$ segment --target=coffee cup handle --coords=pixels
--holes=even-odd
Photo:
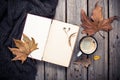
[[[82,53],[80,50],[77,54],[77,57],[79,57],[83,54]]]

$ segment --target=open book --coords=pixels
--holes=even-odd
[[[79,26],[74,25],[60,21],[38,16],[30,14],[28,14],[27,17],[24,28],[23,33],[29,37],[29,38],[33,37],[35,40],[37,44],[38,42],[38,48],[40,48],[36,50],[31,53],[32,58],[39,60],[41,60],[52,63],[63,66],[67,67],[69,66],[72,55],[74,48],[77,37],[79,30]]]

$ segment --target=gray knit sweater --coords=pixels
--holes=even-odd
[[[36,67],[37,61],[34,61],[29,58],[26,60],[24,64],[20,64],[22,63],[19,61],[11,61],[11,59],[15,56],[9,51],[8,46],[11,47],[15,47],[15,46],[13,42],[13,38],[18,39],[22,38],[21,37],[24,26],[25,21],[27,13],[29,13],[41,16],[52,18],[54,17],[56,7],[58,0],[0,0],[0,80],[35,80],[36,72],[37,72]]]

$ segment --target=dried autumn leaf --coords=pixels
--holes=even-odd
[[[82,65],[82,66],[87,68],[91,63],[91,59],[89,58],[83,58],[83,59],[75,61],[74,63],[78,65]]]
[[[15,44],[17,48],[9,48],[11,52],[15,55],[17,56],[12,59],[13,60],[21,60],[22,62],[23,64],[24,62],[27,58],[30,53],[35,50],[39,48],[37,48],[37,42],[36,44],[34,39],[33,37],[31,41],[24,33],[23,35],[23,41],[14,39]]]
[[[97,2],[93,11],[92,14],[91,18],[89,18],[86,14],[84,10],[81,10],[81,19],[82,23],[81,26],[85,29],[81,32],[84,34],[92,35],[101,30],[104,31],[108,32],[108,31],[112,30],[112,28],[111,24],[114,20],[118,18],[119,17],[114,16],[107,19],[104,19],[103,16],[102,11],[102,7],[98,5],[98,2]]]
[[[102,13],[102,6],[101,8],[98,4],[98,1],[95,6],[95,10],[94,8],[91,18],[93,18],[91,19],[99,23],[101,21],[104,19]]]

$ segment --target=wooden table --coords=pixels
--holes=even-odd
[[[77,65],[73,64],[73,62],[76,58],[76,54],[78,51],[79,50],[77,45],[79,41],[84,35],[81,34],[82,27],[81,29],[80,27],[80,31],[74,52],[70,66],[70,67],[67,68],[59,66],[45,62],[38,62],[38,63],[37,67],[38,71],[36,78],[36,80],[120,80],[120,41],[120,21],[114,21],[114,23],[112,23],[113,29],[113,30],[108,33],[106,32],[101,32],[105,37],[105,39],[103,39],[98,33],[93,36],[97,39],[98,43],[98,47],[97,51],[93,54],[86,57],[93,59],[94,54],[95,55],[97,55],[101,56],[101,59],[97,61],[92,60],[92,64],[87,68],[84,67],[80,65]],[[80,15],[81,9],[83,9],[87,12],[88,16],[90,16],[95,5],[95,4],[98,0],[59,0],[58,7],[57,7],[55,19],[70,23],[74,24],[79,26],[81,23],[80,19],[81,19]],[[99,3],[103,8],[103,13],[105,18],[116,15],[116,16],[120,16],[120,0],[99,0],[100,1]],[[84,57],[86,56],[85,54]]]

